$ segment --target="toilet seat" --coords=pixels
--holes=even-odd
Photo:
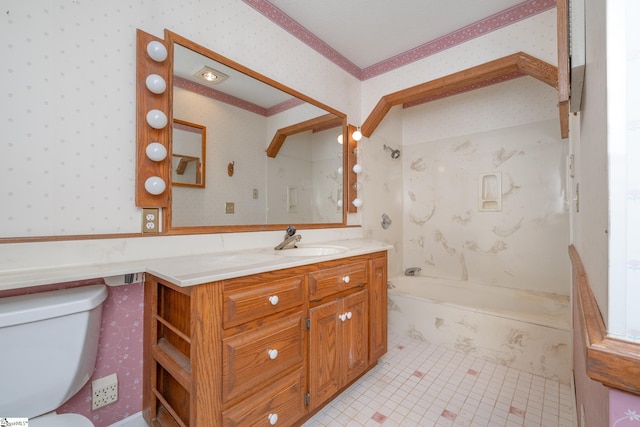
[[[51,414],[29,419],[29,427],[95,427],[93,423],[87,418],[78,414]]]

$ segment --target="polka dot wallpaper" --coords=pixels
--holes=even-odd
[[[96,427],[105,427],[139,412],[142,406],[143,322],[143,283],[135,283],[124,286],[107,286],[108,296],[102,306],[102,317],[95,369],[92,376],[84,387],[61,407],[55,411],[59,413],[74,413],[81,414],[90,419]],[[118,376],[118,401],[94,411],[91,407],[92,381],[114,373]],[[5,297],[92,285],[104,284],[104,279],[90,279],[79,281],[61,283],[29,288],[0,291],[0,297]]]
[[[0,21],[0,57],[5,58],[0,66],[0,132],[0,195],[3,208],[0,213],[0,237],[19,237],[140,232],[141,212],[135,205],[135,32],[137,27],[162,38],[164,27],[173,30],[337,109],[352,114],[359,101],[357,80],[345,77],[344,72],[245,4],[238,1],[135,1],[57,0],[42,2],[3,0]]]

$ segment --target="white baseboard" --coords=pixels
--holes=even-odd
[[[142,412],[139,412],[128,417],[115,423],[110,425],[109,427],[148,427],[148,426],[142,415]]]

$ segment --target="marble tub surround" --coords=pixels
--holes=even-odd
[[[404,146],[404,216],[403,227],[404,265],[420,267],[425,275],[568,295],[569,271],[566,250],[569,241],[568,206],[566,179],[567,143],[559,139],[556,121],[545,121],[434,141],[423,141]],[[480,183],[483,174],[495,174],[501,186],[494,189],[501,200],[501,210],[483,212],[479,207]]]
[[[390,277],[393,286],[388,293],[389,323],[391,328],[417,339],[465,353],[481,359],[567,384],[571,382],[571,336],[569,298],[565,296],[505,288],[482,284],[421,277]]]

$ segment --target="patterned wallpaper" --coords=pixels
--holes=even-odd
[[[56,412],[63,413],[79,413],[90,419],[96,427],[106,427],[129,416],[140,412],[142,406],[143,324],[143,286],[140,282],[124,286],[107,287],[108,296],[103,305],[99,344],[94,373],[83,388]],[[118,400],[114,403],[93,411],[91,409],[91,381],[114,373],[118,376]],[[55,284],[33,288],[19,289],[0,292],[1,297],[105,283],[103,279],[88,280]]]
[[[0,175],[3,211],[0,215],[0,237],[121,233],[140,233],[140,210],[135,207],[135,29],[140,28],[162,38],[164,27],[173,30],[343,112],[351,114],[359,112],[359,82],[284,31],[246,4],[235,0],[178,2],[162,1],[149,2],[116,0],[107,2],[54,0],[46,3],[9,0],[3,2],[0,20],[0,56],[12,59],[0,67],[0,90],[3,106]]]

